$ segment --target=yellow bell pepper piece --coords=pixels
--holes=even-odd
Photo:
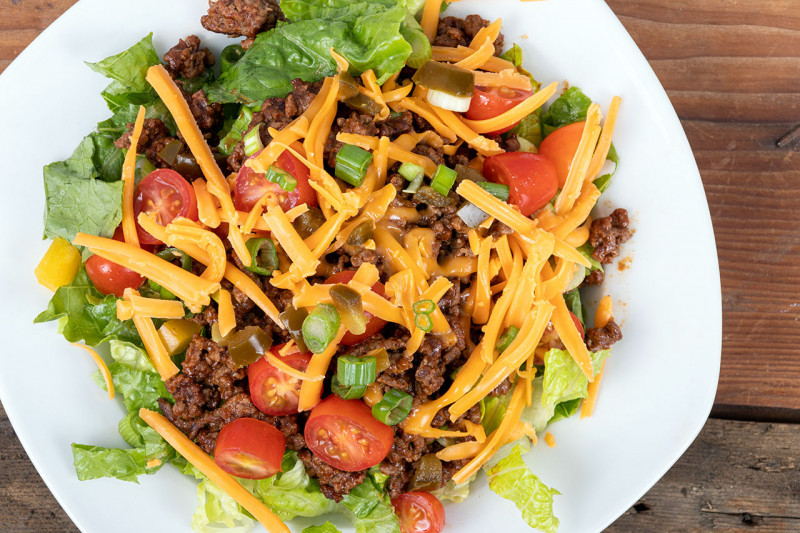
[[[34,272],[36,277],[40,284],[55,292],[59,287],[69,284],[73,280],[79,269],[81,264],[81,255],[78,249],[62,238],[56,238],[53,241]]]

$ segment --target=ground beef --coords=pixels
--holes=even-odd
[[[491,391],[490,396],[501,396],[507,394],[511,390],[512,384],[509,378],[505,378],[496,388]]]
[[[226,349],[220,346],[210,339],[195,334],[186,352],[186,356],[182,366],[183,374],[197,382],[215,388],[224,402],[236,394],[243,392],[243,388],[236,383],[246,378],[246,368],[237,368]]]
[[[165,66],[167,70],[174,79],[179,77],[191,79],[199,76],[204,73],[205,69],[214,65],[215,58],[212,52],[207,48],[200,48],[200,39],[194,35],[189,35],[186,39],[182,39],[164,55]]]
[[[464,19],[449,16],[440,19],[437,30],[437,34],[434,41],[434,45],[439,46],[453,47],[462,46],[468,46],[480,29],[491,24],[488,20],[484,19],[478,15],[469,15]],[[504,37],[501,32],[495,42],[495,55],[499,55],[503,52]]]
[[[193,116],[197,123],[201,131],[207,134],[215,129],[218,124],[220,124],[223,118],[222,113],[222,106],[218,103],[210,103],[207,98],[205,91],[201,89],[191,95],[187,100]]]
[[[170,136],[169,131],[163,122],[159,119],[145,119],[137,147],[137,153],[143,153],[151,163],[160,168],[167,166],[165,162],[157,155],[169,142],[176,139]],[[130,149],[130,140],[132,133],[134,124],[129,122],[126,126],[126,131],[114,143],[117,148],[124,149]]]
[[[274,28],[278,21],[286,20],[276,0],[209,0],[209,13],[201,18],[201,23],[204,28],[213,32],[225,34],[232,37],[246,37],[252,40],[259,33]]]
[[[604,271],[597,269],[590,271],[583,281],[583,285],[588,286],[596,286],[601,284],[604,280]]]
[[[406,111],[397,116],[377,123],[378,131],[378,135],[382,136],[386,136],[393,140],[402,134],[409,133],[414,131],[413,117],[410,111]]]
[[[304,464],[309,475],[318,479],[320,485],[320,489],[327,498],[338,502],[355,487],[364,481],[367,471],[349,472],[343,471],[335,468],[322,461],[318,457],[308,450],[303,450],[298,453],[298,457]]]
[[[418,395],[429,396],[438,391],[444,382],[444,373],[446,368],[441,359],[442,345],[438,338],[430,335],[426,335],[418,351],[418,356],[422,356],[418,366],[415,372],[415,389]]]
[[[591,328],[586,331],[586,343],[587,347],[590,351],[594,352],[610,348],[615,343],[622,339],[622,333],[620,328],[612,318],[603,328]]]
[[[590,234],[590,243],[595,249],[592,255],[594,259],[604,264],[611,263],[618,254],[620,246],[633,236],[629,228],[628,212],[624,209],[617,209],[609,216],[593,220],[591,225]]]

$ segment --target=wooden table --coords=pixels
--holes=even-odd
[[[686,130],[700,169],[713,218],[721,269],[724,319],[722,372],[712,417],[687,453],[646,496],[608,529],[621,532],[724,531],[800,531],[800,425],[800,313],[800,156],[795,145],[778,147],[777,141],[800,123],[800,0],[607,0],[651,63],[668,93]],[[0,529],[7,532],[65,532],[77,531],[35,473],[0,406]],[[74,1],[70,0],[1,0],[0,5],[0,69],[4,69],[19,52]],[[681,250],[665,250],[666,257]]]

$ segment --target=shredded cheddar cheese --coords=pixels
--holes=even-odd
[[[221,334],[224,338],[236,328],[236,320],[230,292],[222,288],[217,294],[218,300],[218,326]]]
[[[95,350],[86,345],[78,343],[72,343],[73,346],[76,346],[81,348],[88,352],[97,366],[104,380],[108,394],[109,399],[114,399],[115,395],[115,391],[112,376],[105,362]]]
[[[133,130],[130,139],[130,147],[125,155],[122,172],[123,191],[122,206],[122,224],[123,234],[125,242],[138,247],[139,245],[139,240],[133,212],[134,208],[135,169],[138,145],[145,117],[145,110],[144,106],[140,106],[135,121]]]
[[[542,106],[555,92],[557,88],[557,83],[553,82],[509,110],[491,119],[477,120],[462,119],[465,125],[477,133],[485,133],[500,130],[506,128],[515,124]]]

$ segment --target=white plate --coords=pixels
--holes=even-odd
[[[557,445],[553,450],[541,444],[526,459],[540,479],[562,492],[555,505],[564,533],[599,531],[609,524],[650,488],[682,454],[702,427],[713,402],[719,370],[721,338],[720,284],[714,237],[703,188],[688,142],[665,92],[639,50],[609,8],[601,0],[558,0],[524,3],[508,0],[489,3],[470,0],[453,4],[448,13],[503,17],[506,43],[519,42],[524,49],[526,66],[542,81],[569,79],[606,109],[613,94],[623,98],[614,141],[623,162],[613,184],[600,203],[599,212],[606,215],[615,206],[628,208],[636,233],[621,254],[632,258],[632,267],[623,273],[611,266],[603,289],[613,295],[625,337],[608,362],[595,415],[587,420],[571,419],[552,426]],[[123,50],[151,31],[162,54],[180,38],[195,32],[218,52],[227,40],[201,30],[199,19],[207,4],[204,0],[183,1],[141,0],[136,1],[82,0],[39,36],[0,77],[0,157],[6,201],[0,213],[4,304],[0,314],[8,338],[0,356],[0,388],[3,404],[33,463],[68,514],[83,532],[189,531],[189,520],[195,506],[194,482],[169,467],[151,477],[143,476],[139,485],[112,480],[76,481],[69,443],[124,446],[115,429],[124,409],[95,386],[90,377],[95,367],[83,351],[69,346],[56,332],[55,324],[34,326],[32,320],[44,308],[51,294],[35,282],[33,271],[48,243],[41,241],[42,165],[68,157],[83,136],[109,115],[99,94],[108,81],[82,64]],[[448,505],[446,532],[486,531],[499,526],[511,531],[527,530],[513,504],[494,495],[480,479],[467,505]]]

